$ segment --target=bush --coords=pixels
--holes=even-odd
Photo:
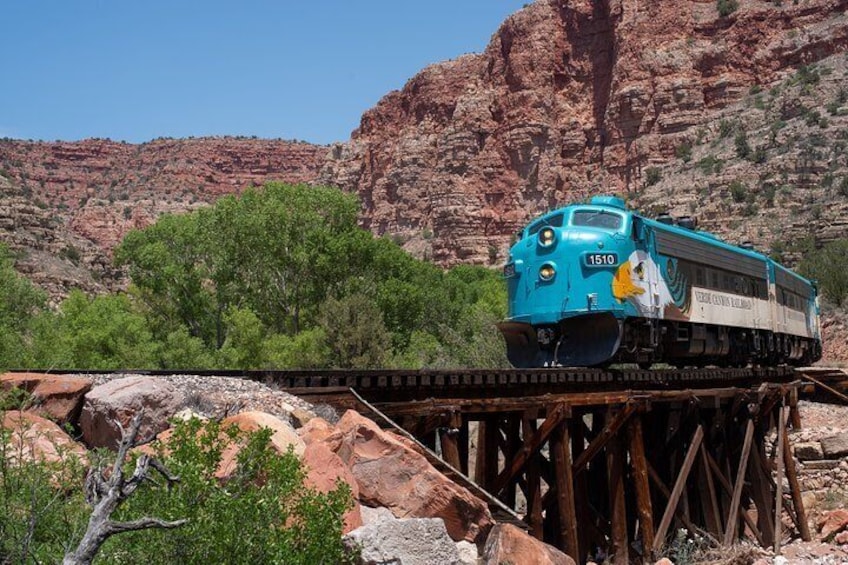
[[[738,4],[737,0],[717,0],[717,9],[720,17],[725,17],[735,12],[738,8]]]
[[[216,563],[241,564],[266,563],[306,564],[351,562],[356,557],[347,553],[342,544],[343,516],[352,502],[349,486],[340,482],[336,489],[325,495],[303,486],[305,471],[292,449],[281,455],[270,448],[271,430],[265,429],[248,435],[233,427],[225,430],[218,422],[194,420],[176,423],[168,446],[156,445],[158,459],[181,480],[171,487],[151,481],[143,483],[110,518],[114,521],[131,521],[147,515],[169,520],[187,518],[187,524],[171,530],[144,530],[113,535],[104,543],[96,559],[96,564],[160,563],[201,564]],[[32,462],[21,456],[25,449],[8,430],[0,430],[0,563],[58,563],[66,552],[77,545],[85,529],[91,512],[85,501],[83,479],[85,474],[77,458],[67,457],[58,463]],[[233,476],[224,484],[215,476],[225,447],[233,442],[241,446]],[[18,408],[22,399],[0,394],[0,408]],[[106,453],[90,452],[91,458],[110,468]]]
[[[744,159],[748,158],[751,155],[752,151],[747,138],[747,134],[743,131],[740,131],[735,137],[734,142],[736,150],[737,156]]]
[[[164,486],[150,484],[137,490],[112,519],[124,521],[154,515],[166,520],[188,518],[188,523],[176,529],[134,532],[111,537],[104,545],[98,558],[98,563],[178,563],[187,565],[217,563],[240,564],[269,563],[304,564],[345,562],[346,558],[341,540],[343,513],[350,507],[351,499],[349,487],[343,482],[330,494],[322,494],[303,486],[305,471],[293,451],[280,455],[270,448],[271,430],[265,429],[245,436],[235,428],[223,429],[219,423],[195,420],[177,422],[166,450],[162,444],[156,448],[158,455],[170,471],[180,477],[180,481],[169,490]],[[223,485],[215,476],[225,446],[233,440],[242,446],[234,475]]]
[[[662,176],[662,172],[660,168],[656,167],[650,167],[645,170],[646,178],[645,182],[647,186],[651,186],[657,184],[661,180]]]
[[[676,156],[685,162],[689,162],[691,160],[692,152],[692,147],[690,143],[686,142],[676,147],[675,152]]]
[[[722,169],[723,161],[715,156],[709,155],[701,159],[697,163],[697,167],[705,174],[716,174],[720,173]]]
[[[846,303],[848,296],[848,271],[844,267],[848,259],[848,239],[839,239],[826,244],[820,249],[811,249],[805,253],[799,266],[800,272],[805,276],[818,281],[821,295],[838,307]]]
[[[30,461],[23,455],[28,448],[21,439],[16,440],[8,430],[0,429],[0,563],[55,563],[60,561],[66,547],[71,541],[72,535],[84,525],[87,513],[80,483],[84,474],[80,464],[74,457],[67,457],[64,461],[55,463],[38,463]],[[8,393],[0,394],[0,404],[5,409],[19,408],[21,404]],[[4,412],[0,410],[0,420]]]
[[[729,189],[734,202],[739,203],[743,202],[746,200],[748,192],[748,188],[745,184],[738,180],[734,180],[729,186]]]

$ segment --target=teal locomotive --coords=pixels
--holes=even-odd
[[[570,205],[544,214],[522,229],[503,269],[508,288],[509,318],[498,326],[506,340],[509,360],[515,367],[577,366],[603,366],[613,363],[637,363],[641,368],[659,362],[680,366],[775,364],[807,365],[821,358],[819,310],[816,285],[748,246],[729,245],[711,233],[696,230],[692,219],[661,216],[653,220],[628,210],[622,198],[600,195],[587,204]]]

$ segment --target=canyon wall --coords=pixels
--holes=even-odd
[[[598,193],[619,193],[643,211],[699,215],[703,225],[731,239],[751,239],[764,250],[783,245],[791,261],[793,242],[808,237],[830,239],[848,235],[848,57],[848,0],[763,1],[740,0],[734,12],[720,16],[715,0],[648,2],[637,0],[538,0],[509,17],[492,37],[486,51],[429,66],[365,113],[350,140],[327,147],[300,142],[238,138],[160,139],[138,145],[96,139],[74,142],[0,141],[0,173],[8,227],[0,227],[0,238],[28,257],[33,269],[46,260],[35,252],[55,253],[95,272],[98,283],[111,288],[123,282],[107,267],[112,248],[129,229],[146,226],[162,213],[187,211],[268,180],[338,186],[361,196],[361,223],[378,235],[389,234],[414,253],[446,266],[459,263],[498,264],[504,260],[511,235],[535,214]],[[43,230],[34,240],[15,236],[31,220]],[[33,243],[48,232],[55,243],[39,247]],[[740,151],[739,137],[744,136],[750,152]]]

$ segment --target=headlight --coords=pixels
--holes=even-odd
[[[539,277],[544,281],[549,281],[553,279],[556,273],[554,266],[552,264],[546,263],[540,268],[539,273]]]
[[[544,227],[539,233],[538,239],[539,243],[542,247],[550,247],[554,243],[556,235],[554,229],[550,227]]]

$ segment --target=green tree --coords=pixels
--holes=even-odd
[[[32,345],[34,327],[40,317],[44,315],[46,310],[46,294],[16,272],[14,268],[13,258],[6,245],[0,244],[0,368],[27,365],[31,360],[29,353]]]
[[[309,369],[327,367],[330,353],[325,332],[321,327],[306,329],[294,336],[283,334],[273,334],[267,337],[263,342],[262,368],[286,368]]]
[[[90,298],[78,290],[73,290],[62,303],[59,314],[55,318],[55,326],[41,334],[42,343],[50,339],[50,344],[43,344],[37,364],[46,367],[57,366],[108,369],[157,366],[158,348],[144,316],[136,310],[128,295],[109,295]]]
[[[365,295],[356,293],[338,299],[330,298],[322,306],[320,312],[320,324],[325,334],[328,348],[330,352],[329,361],[331,366],[342,368],[355,368],[359,369],[385,367],[391,350],[391,337],[383,322],[381,311],[375,302]]]
[[[805,276],[818,281],[820,292],[824,298],[838,307],[846,304],[848,296],[848,270],[844,269],[848,261],[848,239],[840,239],[830,242],[819,249],[815,249],[805,252],[799,266],[800,272]]]
[[[183,216],[166,216],[145,230],[130,232],[116,251],[117,263],[127,266],[137,293],[158,321],[154,325],[160,339],[180,324],[189,328],[190,335],[200,338],[212,349],[221,349],[227,338],[226,314],[233,308],[251,310],[271,333],[297,334],[301,329],[311,327],[319,306],[330,293],[355,273],[362,272],[368,264],[371,236],[357,226],[358,205],[354,197],[329,188],[268,183],[263,188],[249,188],[241,195],[222,198],[214,206]]]
[[[249,370],[260,368],[262,360],[262,344],[265,337],[264,327],[256,314],[248,309],[231,308],[226,314],[224,322],[227,327],[227,337],[223,345],[217,354],[218,367]]]
[[[217,287],[213,283],[209,238],[200,225],[198,212],[184,215],[164,215],[154,224],[144,229],[129,232],[115,251],[115,261],[120,266],[126,266],[134,287],[131,292],[145,304],[153,318],[152,325],[160,340],[180,326],[187,328],[190,335],[215,348],[223,343],[223,315],[227,305],[219,296]]]

